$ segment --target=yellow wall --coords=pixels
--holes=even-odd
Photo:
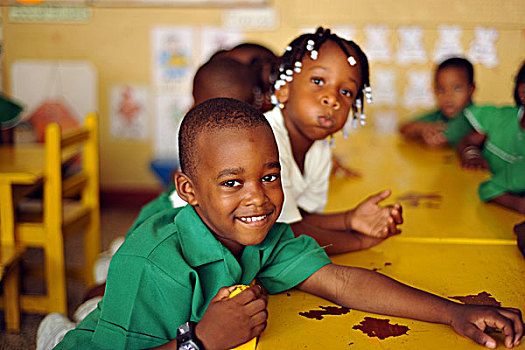
[[[98,71],[98,91],[101,133],[100,137],[101,155],[101,186],[105,188],[153,188],[159,185],[149,169],[149,161],[153,156],[152,141],[125,141],[112,138],[109,132],[109,88],[115,84],[152,85],[150,32],[155,25],[205,25],[220,26],[224,7],[175,8],[94,8],[92,18],[88,23],[76,24],[30,24],[10,23],[7,17],[8,7],[3,7],[3,48],[4,90],[9,92],[10,68],[14,61],[21,59],[79,59],[92,61]],[[352,25],[357,30],[355,40],[358,44],[365,41],[363,27],[368,24],[388,24],[391,28],[394,54],[396,41],[395,28],[400,25],[420,25],[424,30],[424,43],[427,53],[431,54],[438,35],[437,26],[441,24],[458,24],[463,28],[462,43],[465,51],[474,37],[474,28],[479,25],[498,29],[499,37],[496,43],[500,64],[495,69],[488,69],[480,65],[475,66],[477,89],[475,96],[476,102],[512,103],[512,80],[519,65],[525,57],[525,9],[521,0],[468,0],[456,1],[428,0],[375,0],[359,1],[337,0],[326,1],[312,0],[269,0],[270,5],[276,9],[280,19],[280,27],[274,31],[245,32],[247,41],[259,42],[279,53],[297,35],[300,28],[318,26]],[[398,75],[398,91],[400,96],[407,81],[403,80],[406,68],[397,66],[392,64]],[[399,105],[397,110],[402,119],[411,115],[415,111],[407,111]],[[384,64],[372,64],[372,69],[388,66]],[[417,68],[432,67],[430,62]]]

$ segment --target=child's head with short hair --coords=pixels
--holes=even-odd
[[[255,99],[254,94],[257,87],[258,79],[254,71],[244,64],[230,57],[225,57],[219,56],[211,59],[200,67],[195,74],[193,82],[193,90],[194,106],[211,98],[224,97],[234,98],[252,105]]]
[[[268,48],[260,44],[247,42],[238,45],[229,50],[221,50],[211,57],[229,57],[247,65],[253,69],[258,79],[258,88],[261,92],[255,95],[254,106],[264,113],[265,112],[273,108],[271,101],[271,86],[270,81],[272,72],[277,61],[277,56]]]
[[[369,84],[369,67],[367,57],[357,44],[340,37],[326,29],[319,27],[315,33],[303,34],[291,42],[280,59],[277,75],[277,79],[274,83],[275,102],[282,110],[290,136],[302,134],[308,142],[323,139],[343,128],[348,118],[350,110],[364,120],[363,106],[365,97],[368,103],[371,99],[371,90]]]
[[[196,106],[187,113],[182,122],[179,133],[179,154],[181,170],[175,177],[175,182],[179,196],[195,208],[196,212],[219,241],[235,255],[242,253],[243,246],[260,244],[279,216],[283,201],[283,195],[280,178],[280,166],[277,146],[270,125],[264,116],[255,108],[237,100],[228,98],[215,98],[204,102]]]
[[[434,78],[434,90],[438,107],[442,114],[448,118],[453,118],[461,112],[466,107],[471,103],[473,93],[475,89],[474,76],[474,72],[473,65],[467,59],[459,57],[452,57],[445,60],[437,66]]]
[[[521,66],[516,76],[515,80],[514,95],[514,99],[517,106],[521,106],[525,105],[525,61],[524,61]]]

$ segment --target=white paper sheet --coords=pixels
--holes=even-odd
[[[425,108],[430,108],[435,105],[434,99],[434,95],[432,91],[432,80],[433,74],[427,70],[409,70],[407,73],[407,84],[404,91],[403,100],[403,108],[412,109],[420,107]]]
[[[481,63],[488,68],[496,68],[499,64],[499,60],[496,45],[496,41],[499,36],[498,31],[494,28],[488,28],[479,26],[475,28],[475,37],[470,44],[467,55],[473,64]]]
[[[463,33],[462,28],[458,25],[439,25],[438,28],[439,37],[435,44],[433,55],[433,59],[435,63],[439,64],[444,60],[451,57],[458,56],[460,57],[464,55],[464,50],[460,40]]]
[[[148,117],[149,111],[149,90],[147,87],[134,85],[113,85],[110,89],[110,117],[111,135],[116,138],[123,139],[146,139],[149,135]]]
[[[366,37],[364,45],[364,51],[367,55],[368,59],[372,62],[380,62],[387,63],[392,61],[392,48],[390,43],[390,39],[391,29],[385,25],[366,25],[364,29]]]
[[[185,114],[190,108],[193,101],[191,94],[187,93],[174,94],[170,93],[159,93],[155,98],[155,117],[156,122],[154,140],[155,157],[160,158],[169,158],[178,159],[178,129],[181,121]]]
[[[421,64],[427,62],[427,55],[422,41],[423,35],[423,29],[419,26],[400,26],[397,31],[399,39],[397,46],[396,58],[399,65],[406,66],[412,64]]]
[[[152,49],[152,69],[153,83],[156,87],[165,88],[172,88],[183,91],[191,87],[195,63],[194,56],[194,33],[192,28],[175,26],[160,26],[154,28],[151,33]]]
[[[372,72],[372,90],[373,106],[378,105],[379,106],[384,105],[389,106],[393,106],[397,105],[398,94],[396,86],[397,73],[393,69],[387,68],[375,68]]]

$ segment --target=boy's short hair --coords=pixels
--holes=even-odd
[[[254,90],[257,85],[257,77],[254,71],[249,67],[234,59],[229,57],[218,56],[211,59],[200,67],[195,74],[193,81],[193,96],[196,104],[202,102],[210,97],[227,96],[234,97],[245,100],[245,102],[252,103],[254,98]],[[223,95],[226,93],[230,95]]]
[[[196,149],[196,141],[201,133],[212,133],[220,130],[232,128],[235,129],[249,129],[264,126],[271,130],[270,125],[262,113],[253,107],[243,102],[230,98],[215,98],[206,101],[192,108],[185,116],[182,121],[179,132],[179,155],[181,171],[192,178],[197,168],[198,156]]]
[[[474,71],[472,63],[468,60],[464,58],[460,57],[451,57],[441,62],[436,69],[436,75],[442,70],[446,68],[451,68],[449,67],[460,69],[464,71],[467,75],[468,81],[470,85],[474,85]]]

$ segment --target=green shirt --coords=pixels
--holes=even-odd
[[[466,117],[476,131],[487,136],[482,151],[483,156],[489,164],[490,170],[493,175],[491,179],[481,184],[478,191],[482,200],[487,201],[508,192],[522,196],[525,192],[525,132],[520,125],[524,113],[523,107],[513,106],[502,107],[486,106],[472,106],[465,110]]]
[[[414,121],[416,122],[420,122],[437,123],[441,122],[446,124],[445,130],[443,132],[446,138],[449,145],[453,147],[465,136],[473,130],[471,125],[464,115],[464,112],[459,113],[459,114],[452,118],[448,118],[442,114],[440,110],[437,110],[430,113],[417,117]]]
[[[128,235],[122,246],[113,257],[110,266],[105,294],[98,307],[83,320],[78,326],[67,334],[56,349],[143,349],[162,345],[175,338],[177,327],[188,320],[199,321],[213,298],[221,287],[239,284],[248,284],[256,277],[269,293],[277,293],[293,287],[306,279],[330,261],[323,249],[310,237],[304,235],[295,238],[288,224],[276,223],[260,245],[246,246],[239,261],[216,239],[200,219],[193,207],[189,206],[165,210],[153,216]]]
[[[126,237],[132,232],[141,224],[150,217],[159,212],[173,207],[169,197],[171,193],[174,189],[174,187],[170,187],[168,190],[160,194],[159,196],[142,207],[140,211],[138,216],[126,234]]]

